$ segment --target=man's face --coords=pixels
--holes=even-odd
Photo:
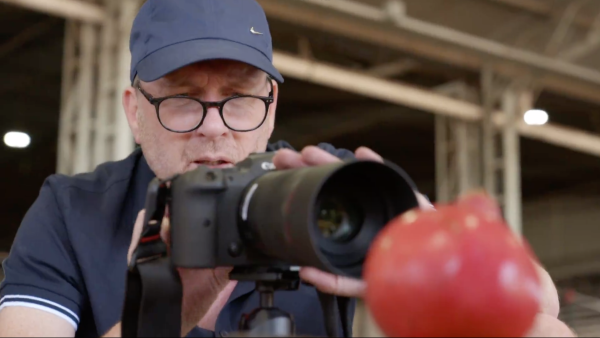
[[[173,175],[195,169],[200,165],[219,166],[231,166],[244,159],[253,152],[264,152],[274,127],[278,88],[277,83],[273,81],[273,96],[275,101],[270,107],[265,121],[260,128],[249,132],[236,132],[229,129],[224,123],[216,106],[208,109],[202,125],[196,130],[185,133],[175,133],[165,129],[158,120],[155,107],[135,88],[126,89],[123,99],[124,106],[130,126],[136,141],[141,147],[148,164],[157,176],[163,179]],[[246,95],[268,96],[271,86],[265,73],[255,68],[242,63],[220,60],[195,64],[176,71],[152,83],[140,82],[140,87],[154,98],[183,94],[205,101],[220,101],[235,94]],[[243,112],[249,114],[263,114],[265,105],[244,106],[244,109],[255,109],[261,111]],[[201,118],[202,109],[197,110],[198,122]]]

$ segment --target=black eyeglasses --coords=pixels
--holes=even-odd
[[[142,89],[138,83],[137,88],[151,104],[155,107],[158,120],[164,128],[172,132],[179,133],[185,133],[193,131],[199,128],[202,124],[209,108],[214,107],[218,108],[221,118],[226,126],[231,130],[238,132],[249,132],[257,129],[262,126],[267,116],[270,105],[274,102],[273,93],[273,85],[270,78],[268,82],[271,87],[268,97],[251,95],[235,95],[218,102],[207,102],[191,97],[186,94],[173,95],[165,97],[155,98]]]

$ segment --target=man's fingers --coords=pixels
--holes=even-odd
[[[170,252],[170,221],[169,217],[164,217],[161,225],[161,229],[160,233],[162,241],[167,244],[167,250],[169,254]]]
[[[420,208],[424,210],[435,210],[435,208],[425,196],[420,193],[416,192],[416,195]]]
[[[301,151],[303,162],[310,166],[314,166],[327,164],[334,163],[341,161],[339,158],[327,152],[326,151],[315,146],[307,146]]]
[[[135,222],[132,236],[132,240],[128,251],[128,255],[127,259],[128,263],[129,263],[134,250],[137,246],[140,239],[143,228],[143,224],[145,216],[145,210],[141,210],[138,214]]]
[[[345,297],[358,298],[363,298],[366,286],[364,282],[359,280],[333,275],[314,268],[307,267],[301,269],[300,276],[303,280],[313,285],[320,291],[324,293]]]
[[[355,151],[355,155],[357,159],[362,160],[367,160],[374,161],[382,163],[384,162],[383,158],[378,154],[369,148],[365,147],[360,147]]]
[[[339,162],[341,160],[337,157],[331,154],[326,151],[315,146],[307,146],[299,153],[289,149],[282,149],[277,152],[273,159],[273,163],[278,170],[321,165]],[[372,150],[366,147],[361,147],[356,150],[355,155],[358,160],[368,160],[372,161],[383,162],[383,158]]]
[[[299,153],[290,149],[282,149],[277,152],[273,158],[273,164],[278,170],[282,170],[294,168],[305,167],[308,165],[303,162],[302,155]]]
[[[524,336],[527,337],[577,337],[576,333],[567,326],[566,324],[555,317],[545,314],[541,313],[536,316],[533,326],[529,329],[531,330]]]

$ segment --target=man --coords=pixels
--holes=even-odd
[[[147,184],[155,177],[164,178],[205,165],[213,167],[232,166],[254,152],[278,151],[273,163],[280,169],[319,165],[350,157],[381,161],[381,157],[364,147],[354,153],[324,144],[295,152],[285,143],[267,144],[274,128],[279,85],[284,80],[272,64],[272,48],[268,24],[261,8],[254,0],[148,0],[139,12],[131,32],[132,86],[123,93],[123,106],[136,141],[141,147],[125,160],[101,165],[94,172],[73,177],[54,175],[46,180],[37,199],[24,219],[4,266],[6,278],[1,287],[0,336],[120,336],[120,322],[124,293],[126,264],[140,236]],[[225,336],[236,327],[239,317],[259,304],[252,284],[228,281],[227,269],[210,270],[180,270],[184,294],[182,336]],[[276,305],[294,314],[300,335],[325,336],[322,314],[315,288],[302,285],[299,291],[277,294]],[[361,298],[364,288],[363,282],[330,275],[307,267],[301,271],[301,277],[325,293]],[[536,333],[543,335],[562,335],[568,331],[556,318],[558,311],[555,288],[547,278],[546,304],[541,309]],[[167,221],[163,237],[168,237]]]

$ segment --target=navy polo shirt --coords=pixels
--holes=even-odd
[[[141,150],[137,149],[125,160],[99,165],[94,172],[72,176],[52,175],[44,183],[38,197],[24,218],[18,231],[9,255],[3,264],[5,278],[0,287],[0,307],[21,306],[39,309],[55,314],[70,323],[76,330],[76,336],[101,336],[120,321],[124,299],[128,249],[130,245],[134,223],[138,212],[143,209],[148,185],[155,176],[146,162]],[[313,287],[302,285],[299,290],[279,292],[275,294],[275,305],[295,316],[298,335],[326,336],[322,312],[316,291]],[[259,298],[252,282],[239,282],[217,320],[215,333],[196,327],[189,336],[203,337],[224,336],[229,332],[236,331],[242,314],[247,313],[258,306]],[[341,158],[353,157],[352,151],[335,148],[328,144],[320,144],[319,147]],[[283,148],[292,148],[285,141],[269,145],[267,151],[273,151]]]

